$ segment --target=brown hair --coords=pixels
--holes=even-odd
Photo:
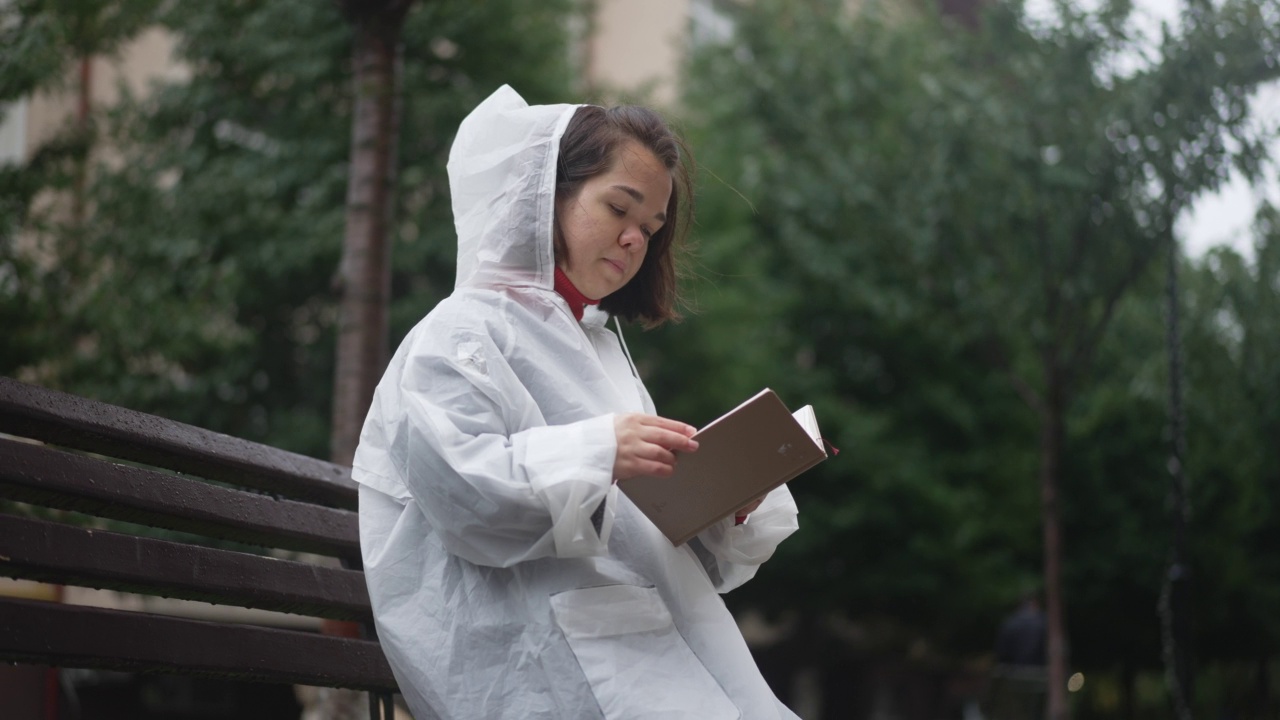
[[[649,239],[646,255],[638,272],[625,286],[601,300],[600,309],[629,321],[640,320],[647,329],[671,320],[678,320],[677,255],[682,249],[692,215],[690,168],[692,159],[683,143],[656,112],[640,106],[619,106],[606,109],[598,106],[583,106],[576,111],[561,138],[556,181],[556,202],[575,196],[586,181],[609,170],[613,164],[615,152],[628,140],[634,140],[652,152],[671,174],[673,187],[666,209],[667,222]],[[557,260],[566,256],[567,251],[557,216],[554,225],[554,248]]]

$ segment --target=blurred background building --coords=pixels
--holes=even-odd
[[[743,0],[591,0],[574,19],[576,42],[574,64],[579,70],[583,93],[669,106],[677,102],[680,66],[690,43],[728,38],[732,32],[731,22],[719,8]],[[79,62],[57,90],[38,93],[6,107],[0,127],[0,162],[23,161],[68,122],[87,116],[89,107],[110,107],[118,98],[121,84],[137,95],[145,95],[153,82],[180,79],[187,73],[173,58],[174,37],[159,29],[151,29],[128,42],[113,57],[95,57]],[[941,0],[945,11],[971,16],[980,0]],[[862,0],[848,0],[851,8],[860,4]]]

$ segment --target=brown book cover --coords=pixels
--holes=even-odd
[[[773,391],[766,389],[698,431],[693,437],[700,445],[695,453],[680,453],[672,477],[641,476],[620,481],[620,488],[677,547],[706,528],[826,459],[827,455],[819,435],[811,407],[807,406],[793,415]],[[800,418],[810,425],[806,430]]]

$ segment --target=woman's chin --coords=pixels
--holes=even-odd
[[[614,287],[610,284],[601,284],[582,290],[583,294],[594,303],[598,303],[606,297],[614,292],[619,288]]]

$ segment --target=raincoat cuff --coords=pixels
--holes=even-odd
[[[525,450],[525,471],[531,488],[551,514],[555,552],[557,557],[579,557],[604,554],[612,526],[617,489],[611,481],[616,453],[616,436],[611,414],[570,424],[535,428],[521,434]]]
[[[768,494],[760,507],[751,513],[749,522],[738,524],[732,515],[704,530],[699,536],[705,546],[722,564],[757,566],[768,560],[782,541],[798,529],[797,508],[785,484]]]

